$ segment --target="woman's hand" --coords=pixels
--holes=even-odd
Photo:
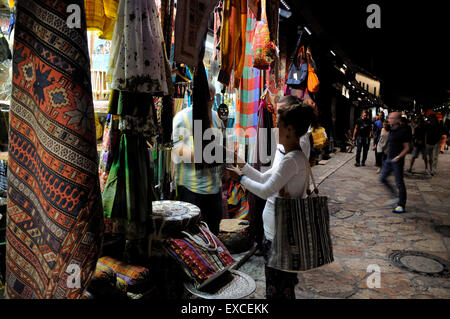
[[[244,167],[246,164],[245,160],[244,160],[240,157],[239,156],[237,151],[234,151],[227,148],[225,148],[227,155],[230,154],[230,157],[232,153],[233,155],[234,166],[235,165],[236,165],[240,168]],[[228,159],[228,156],[227,157]]]
[[[233,167],[226,167],[227,171],[228,171],[230,176],[232,180],[236,182],[240,182],[241,177],[243,174],[240,169]]]

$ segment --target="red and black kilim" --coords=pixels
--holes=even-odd
[[[98,166],[89,60],[83,0],[18,0],[17,5],[17,14],[14,44],[13,69],[13,85],[11,97],[9,140],[8,202],[7,215],[6,291],[9,298],[80,298],[94,272],[101,246],[104,225],[98,175]],[[67,12],[67,5],[79,5],[80,16],[70,16],[77,10]],[[81,23],[80,28],[69,28],[67,21],[75,22],[78,17]]]

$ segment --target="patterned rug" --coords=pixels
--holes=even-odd
[[[6,289],[9,298],[79,298],[84,291],[95,269],[100,249],[103,230],[103,217],[98,175],[98,167],[87,39],[83,0],[23,0],[17,2],[17,15],[14,45],[13,70],[13,83],[10,116],[10,123],[7,224]],[[72,12],[66,13],[68,3],[78,5],[81,9],[81,28],[68,28],[67,21]]]

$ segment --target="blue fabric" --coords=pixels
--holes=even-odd
[[[383,125],[382,121],[378,120],[374,122],[374,135],[375,141],[378,141],[378,139],[380,135],[381,131],[383,127]]]
[[[393,162],[389,158],[384,161],[382,170],[380,180],[391,193],[395,197],[396,193],[393,187],[387,180],[388,176],[393,172],[395,177],[395,182],[398,189],[398,194],[399,198],[398,205],[404,207],[406,206],[407,194],[403,176],[404,166],[404,159],[402,159],[397,162]]]

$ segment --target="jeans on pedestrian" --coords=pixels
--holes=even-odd
[[[201,220],[205,222],[208,226],[212,233],[217,236],[219,234],[220,222],[222,218],[222,196],[221,192],[214,194],[199,194],[192,192],[184,186],[177,186],[178,200],[190,203],[200,208],[201,216]]]
[[[440,150],[440,145],[441,144],[437,143],[434,145],[428,145],[427,143],[426,148],[427,156],[430,163],[430,169],[435,172],[436,172],[437,168],[438,158]]]
[[[397,186],[399,199],[398,205],[405,208],[406,204],[407,196],[406,187],[404,181],[404,159],[402,159],[397,162],[392,162],[392,159],[388,158],[384,161],[382,171],[380,176],[380,180],[386,187],[391,193],[394,197],[396,194],[395,190],[391,184],[386,180],[392,172],[394,173],[396,186]]]
[[[365,163],[366,161],[370,145],[370,137],[364,137],[358,136],[356,140],[357,148],[356,159],[356,163],[360,164],[361,154],[361,149],[363,153],[362,156],[362,163]]]

